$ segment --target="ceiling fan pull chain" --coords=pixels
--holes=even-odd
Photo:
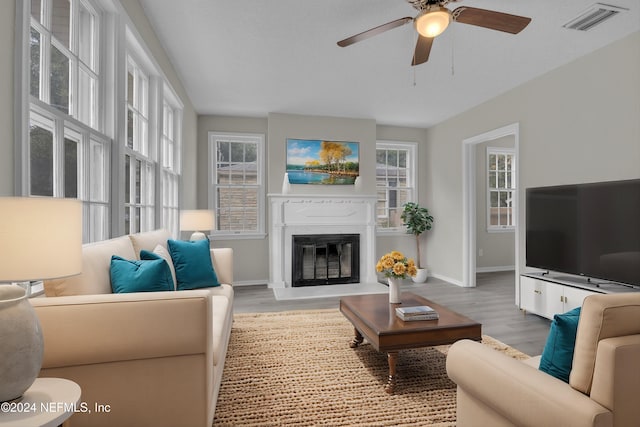
[[[413,87],[416,87],[417,85],[416,74],[416,67],[414,66],[410,67],[410,68],[412,72],[413,80]],[[416,33],[412,33],[411,36],[411,48],[415,44],[418,38],[418,36]]]
[[[456,31],[452,31],[451,34],[451,76],[455,76],[455,57],[454,53],[455,39],[455,35]]]

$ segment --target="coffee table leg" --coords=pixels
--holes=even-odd
[[[394,393],[396,382],[396,364],[398,352],[389,352],[388,355],[389,374],[388,381],[387,385],[385,387],[385,391],[390,394]]]
[[[355,328],[354,327],[355,336],[353,340],[351,341],[350,346],[351,348],[355,348],[356,347],[363,342],[364,339],[361,333]]]

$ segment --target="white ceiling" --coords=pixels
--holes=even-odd
[[[404,0],[139,0],[176,69],[197,112],[203,114],[255,117],[264,117],[271,112],[375,119],[380,124],[428,127],[471,108],[540,75],[635,32],[640,30],[640,2],[636,0],[607,0],[603,2],[630,9],[587,32],[568,30],[561,26],[594,4],[595,0],[467,0],[448,4],[449,10],[464,5],[531,17],[533,21],[519,35],[513,35],[455,22],[435,40],[428,63],[410,67],[416,36],[412,25],[408,24],[345,48],[335,45],[338,40],[405,16],[415,16],[417,11]],[[613,81],[615,76],[602,76]]]

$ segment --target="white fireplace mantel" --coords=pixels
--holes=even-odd
[[[292,236],[314,234],[360,234],[360,282],[365,283],[376,283],[375,262],[376,196],[350,195],[313,195],[291,194],[268,194],[270,228],[269,232],[270,246],[269,256],[270,260],[270,288],[291,288],[292,278]]]

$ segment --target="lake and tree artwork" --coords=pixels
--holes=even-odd
[[[297,139],[287,139],[287,163],[286,167],[290,184],[319,184],[352,185],[359,174],[359,144],[355,142]]]

